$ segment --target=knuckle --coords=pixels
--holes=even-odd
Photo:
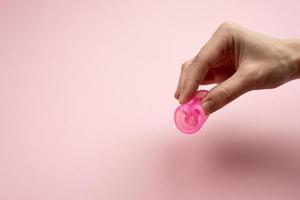
[[[219,96],[224,103],[227,103],[232,101],[233,100],[233,96],[231,91],[227,88],[225,87],[221,87],[219,91]]]
[[[200,85],[199,84],[201,83],[200,79],[196,77],[192,77],[190,74],[186,79],[187,81],[192,83]]]
[[[232,22],[228,21],[224,21],[223,24],[222,22],[218,29],[222,31],[226,31],[231,30],[233,29],[234,25]]]
[[[184,62],[181,66],[181,70],[184,71],[187,67],[188,66],[188,62]]]
[[[228,37],[238,30],[236,28],[237,25],[235,23],[227,21],[226,21],[224,22],[220,25],[215,33],[216,34],[222,34],[224,36],[228,36]]]
[[[201,65],[201,67],[204,67],[207,71],[210,67],[211,65],[212,67],[212,63],[207,60],[203,54],[203,51],[201,51],[196,55],[195,60],[195,61],[199,62]],[[196,65],[192,65],[196,67],[200,65],[198,65],[194,64]]]

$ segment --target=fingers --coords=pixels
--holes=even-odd
[[[202,105],[206,115],[208,115],[212,113],[226,105],[238,97],[250,90],[251,86],[251,83],[238,72],[234,74],[229,78],[225,81],[216,86],[204,97]]]
[[[191,64],[192,60],[192,59],[184,63],[181,68],[181,71],[177,87],[176,91],[174,96],[175,96],[176,99],[180,99],[179,98],[181,94],[181,91],[183,83],[186,77],[186,74],[188,66]],[[201,84],[205,85],[212,84],[216,82],[214,77],[214,73],[212,71],[208,71],[204,79],[201,83]]]
[[[191,97],[198,89],[200,83],[202,83],[205,78],[207,73],[211,67],[215,65],[222,57],[226,53],[224,52],[234,48],[232,47],[233,41],[232,43],[233,36],[231,35],[227,24],[220,26],[220,28],[215,32],[211,38],[207,43],[200,51],[192,61],[186,69],[185,75],[181,81],[181,85],[180,94],[178,94],[180,103],[184,103],[188,101]]]
[[[208,66],[204,67],[199,63],[199,60],[195,61],[195,59],[194,59],[189,66],[186,71],[185,80],[184,78],[183,83],[181,87],[181,92],[179,100],[180,103],[184,103],[197,91],[198,87],[203,80],[208,70]]]
[[[186,76],[186,70],[189,65],[192,61],[192,60],[193,59],[189,60],[182,65],[181,70],[181,71],[177,87],[175,94],[175,98],[178,99],[179,99],[179,97],[181,93],[181,89]]]

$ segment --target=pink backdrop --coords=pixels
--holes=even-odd
[[[187,0],[181,1],[162,0],[158,1],[60,0],[43,1],[33,0],[1,0],[0,5],[0,200],[167,200],[199,200],[231,200],[300,199],[300,81],[291,82],[277,89],[250,92],[211,116],[200,133],[190,136],[181,134],[173,124],[173,112],[178,104],[173,97],[179,74],[181,63],[195,55],[222,21],[231,20],[257,31],[279,37],[300,37],[299,0],[241,1],[236,0],[220,1]]]

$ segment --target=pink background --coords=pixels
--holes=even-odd
[[[32,0],[1,0],[0,5],[0,200],[164,200],[168,199],[183,200],[203,199],[207,200],[300,199],[300,81],[291,82],[277,89],[250,92],[211,116],[200,133],[190,136],[181,134],[174,126],[173,113],[178,103],[173,98],[179,74],[181,63],[194,56],[222,21],[231,20],[257,31],[282,38],[300,37],[299,0],[245,1],[232,0],[224,1],[210,0],[159,1],[59,0],[44,1]]]

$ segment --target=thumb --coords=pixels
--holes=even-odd
[[[248,91],[249,91],[250,86],[236,71],[236,73],[226,80],[213,88],[203,99],[202,101],[202,105],[206,115],[208,115],[212,113],[226,105],[235,99]]]

